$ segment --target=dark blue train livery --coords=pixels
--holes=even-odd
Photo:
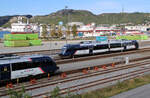
[[[11,80],[19,78],[21,78],[25,77],[38,75],[46,73],[52,73],[56,72],[59,68],[60,67],[57,67],[55,62],[48,56],[38,55],[29,55],[31,56],[27,55],[29,56],[12,56],[8,57],[4,56],[5,57],[0,57],[0,82],[8,81]]]
[[[58,55],[62,58],[68,58],[72,57],[76,55],[83,55],[101,53],[111,51],[117,51],[124,50],[122,51],[126,50],[137,49],[139,48],[139,45],[137,41],[135,40],[110,40],[106,41],[100,42],[93,41],[89,41],[81,42],[77,44],[68,44],[63,46],[60,54]]]

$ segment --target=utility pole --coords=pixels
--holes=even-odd
[[[67,40],[67,31],[68,27],[67,26],[69,26],[68,23],[69,19],[68,21],[68,13],[67,16],[66,27],[67,28],[65,34],[66,45],[68,43]],[[65,10],[67,13],[67,10],[68,6],[65,6]]]

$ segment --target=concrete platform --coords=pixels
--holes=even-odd
[[[3,43],[0,43],[0,54],[3,53],[10,53],[21,52],[34,51],[45,50],[60,49],[61,49],[62,46],[66,44],[66,41],[46,41],[44,42],[43,42],[41,46],[37,46],[23,47],[4,47]],[[81,41],[79,40],[75,41],[67,41],[67,43],[77,43]]]

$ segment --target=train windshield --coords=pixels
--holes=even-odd
[[[64,55],[67,49],[67,47],[65,45],[62,49],[62,52]]]

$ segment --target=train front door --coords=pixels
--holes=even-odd
[[[11,76],[10,64],[3,64],[5,65],[0,65],[0,80],[2,81],[9,80]]]

